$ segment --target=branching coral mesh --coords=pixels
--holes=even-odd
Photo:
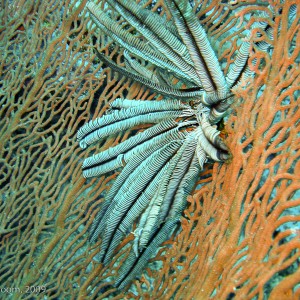
[[[81,165],[88,152],[80,149],[76,140],[76,131],[93,117],[101,116],[109,107],[109,103],[119,97],[150,100],[158,96],[146,88],[112,71],[96,57],[93,51],[95,45],[122,66],[122,51],[106,36],[95,30],[88,22],[85,9],[86,1],[23,1],[1,1],[0,20],[0,152],[0,183],[1,191],[0,214],[0,287],[6,299],[76,299],[133,299],[295,299],[300,297],[299,271],[300,227],[300,123],[299,97],[300,93],[300,36],[299,32],[300,6],[294,1],[216,1],[195,1],[194,10],[209,36],[224,70],[230,66],[246,29],[251,30],[251,52],[248,64],[252,76],[242,80],[241,85],[234,90],[235,98],[230,117],[225,122],[224,137],[233,157],[229,164],[213,164],[203,172],[197,190],[188,198],[189,204],[181,219],[181,233],[162,246],[139,279],[134,281],[128,291],[117,291],[111,287],[110,279],[118,270],[128,253],[128,241],[134,238],[132,234],[121,243],[111,264],[105,267],[93,260],[102,242],[90,244],[88,240],[88,230],[117,173],[87,180],[82,177]],[[130,130],[88,148],[89,154],[105,149],[130,136]],[[160,1],[141,1],[146,6],[170,19],[164,3]],[[268,25],[266,30],[253,29],[258,21]],[[267,50],[261,50],[266,43]]]

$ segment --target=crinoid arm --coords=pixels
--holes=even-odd
[[[120,272],[117,279],[117,285],[123,286],[129,282],[129,278],[134,278],[152,255],[154,255],[160,243],[169,238],[179,222],[187,197],[193,189],[200,171],[208,158],[218,161],[225,161],[229,156],[225,145],[218,136],[219,132],[207,122],[208,112],[205,108],[201,114],[188,105],[177,100],[170,100],[152,101],[132,100],[117,98],[111,105],[111,112],[83,126],[78,133],[78,141],[83,148],[90,144],[138,124],[155,124],[115,146],[85,159],[83,166],[83,174],[86,178],[101,175],[119,168],[123,168],[113,184],[102,205],[100,210],[93,223],[90,233],[90,240],[94,242],[101,238],[102,242],[100,251],[96,259],[107,265],[111,260],[117,247],[125,236],[131,232],[135,222],[138,228],[132,248],[133,253]],[[172,224],[172,231],[166,228]],[[125,273],[129,275],[123,278]]]

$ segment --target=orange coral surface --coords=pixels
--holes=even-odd
[[[0,277],[1,299],[42,299],[44,293],[50,299],[103,299],[108,296],[117,299],[248,299],[300,299],[299,240],[300,205],[300,111],[299,107],[300,83],[300,36],[299,32],[300,6],[296,1],[232,1],[228,4],[217,1],[197,1],[194,8],[212,40],[218,55],[226,70],[233,59],[244,29],[259,21],[256,12],[262,12],[261,19],[273,29],[273,41],[262,30],[259,35],[252,32],[252,46],[249,65],[255,76],[246,80],[234,92],[236,96],[232,112],[225,125],[226,142],[234,156],[229,164],[215,164],[205,170],[182,218],[182,231],[162,248],[139,280],[135,281],[129,291],[117,292],[111,288],[106,280],[126,258],[121,252],[110,266],[104,268],[93,259],[101,243],[91,245],[88,241],[88,230],[111,183],[117,174],[86,180],[82,177],[81,163],[88,153],[80,149],[76,141],[76,131],[92,117],[102,115],[116,97],[135,99],[153,99],[155,94],[102,66],[93,53],[93,43],[107,50],[107,55],[116,56],[119,64],[121,55],[117,47],[109,47],[112,41],[90,28],[84,9],[86,1],[29,1],[1,1],[0,20],[0,153],[0,185],[1,189],[0,216]],[[129,131],[89,148],[90,155],[96,150],[108,148],[130,135]],[[259,39],[272,45],[270,52],[262,51],[256,46]],[[131,239],[131,235],[120,245],[120,249]],[[162,0],[152,8],[157,8],[164,5]]]

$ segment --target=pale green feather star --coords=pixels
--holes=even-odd
[[[169,238],[178,224],[183,211],[186,206],[186,198],[193,190],[199,174],[208,158],[217,161],[225,161],[230,157],[227,147],[219,136],[219,132],[213,125],[223,118],[232,101],[231,88],[237,84],[247,63],[250,45],[248,41],[243,42],[228,73],[224,75],[217,58],[204,30],[192,10],[188,1],[176,0],[164,0],[172,18],[173,23],[168,23],[158,15],[140,6],[133,1],[119,0],[106,0],[108,4],[126,20],[144,39],[139,38],[135,33],[130,32],[91,2],[86,5],[94,23],[124,49],[125,68],[121,67],[101,53],[97,52],[98,57],[112,69],[140,83],[158,93],[166,96],[166,100],[156,101],[117,99],[113,102],[109,113],[84,125],[78,132],[78,140],[82,148],[116,133],[143,124],[153,124],[153,126],[131,137],[126,141],[86,159],[83,164],[83,177],[97,176],[124,167],[107,194],[99,213],[96,217],[91,229],[91,242],[102,239],[101,250],[96,258],[105,264],[110,263],[116,248],[124,237],[131,232],[135,221],[137,226],[131,252],[116,277],[114,285],[120,289],[126,286],[141,273],[149,258],[155,254],[160,244]],[[155,67],[150,70],[141,64],[136,58],[149,62]],[[186,88],[175,87],[172,80],[175,76]],[[191,99],[195,105],[190,106]]]

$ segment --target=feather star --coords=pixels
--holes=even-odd
[[[116,277],[115,286],[120,289],[128,285],[143,269],[150,257],[154,255],[160,244],[169,238],[178,224],[186,203],[187,196],[192,192],[201,171],[208,158],[214,161],[225,162],[230,156],[228,148],[220,137],[215,125],[225,116],[232,101],[231,89],[238,84],[247,66],[250,46],[249,39],[245,39],[238,50],[235,60],[225,76],[204,29],[195,15],[188,1],[176,0],[164,0],[173,22],[169,23],[157,14],[142,7],[133,1],[119,0],[106,0],[108,4],[126,20],[135,31],[129,31],[90,1],[87,5],[90,17],[94,23],[124,49],[124,58],[126,67],[121,67],[112,60],[96,50],[97,57],[113,70],[138,82],[167,98],[160,101],[117,99],[111,103],[111,109],[107,114],[84,125],[78,132],[78,140],[82,148],[107,137],[141,124],[153,124],[153,126],[133,136],[121,143],[84,160],[83,167],[83,176],[87,178],[101,175],[119,168],[124,167],[110,189],[91,228],[91,242],[101,238],[102,242],[97,259],[106,265],[111,261],[116,248],[124,237],[132,231],[133,224],[137,221],[137,226],[131,252]],[[156,68],[149,69],[140,63],[141,59],[150,63]],[[178,79],[181,85],[174,85],[174,78]],[[137,31],[143,38],[137,37]]]

